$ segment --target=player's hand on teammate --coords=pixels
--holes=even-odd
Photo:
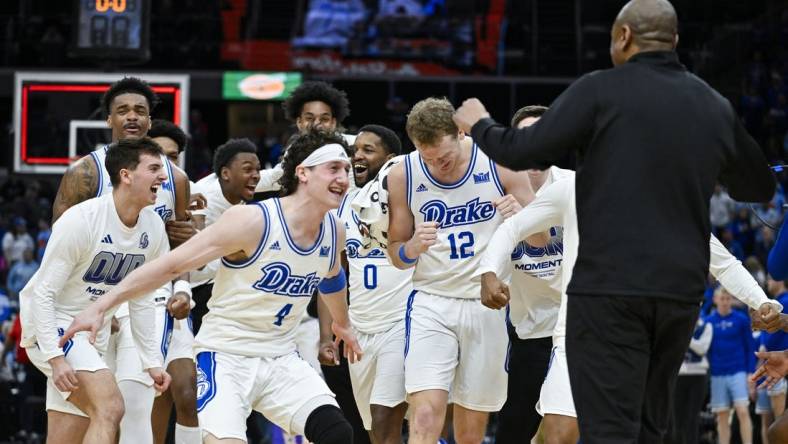
[[[483,305],[489,308],[498,310],[505,307],[508,305],[510,297],[508,286],[497,277],[495,273],[491,272],[485,272],[481,278],[481,301]]]
[[[761,305],[757,312],[750,308],[750,316],[753,330],[763,330],[772,333],[782,330],[784,325],[787,325],[788,316],[781,314],[776,305],[770,302],[766,302]]]
[[[510,194],[507,194],[492,202],[493,205],[501,216],[506,219],[518,213],[522,208],[520,204],[514,196]]]
[[[205,196],[201,193],[194,193],[190,195],[188,210],[190,211],[201,210],[207,208],[207,200]]]
[[[191,219],[187,220],[173,220],[167,221],[165,226],[168,237],[171,241],[178,245],[188,240],[197,233],[197,231]]]
[[[190,298],[188,294],[184,292],[177,292],[168,299],[166,306],[170,314],[176,319],[180,320],[185,318],[188,316],[190,309]]]
[[[114,316],[113,316],[110,321],[110,333],[113,334],[117,333],[120,329],[120,324],[118,319]]]
[[[460,130],[467,134],[470,134],[472,126],[481,119],[490,117],[490,115],[487,111],[482,103],[477,98],[472,98],[464,101],[462,105],[456,110],[453,116],[453,119],[459,130]]]
[[[354,363],[360,361],[363,354],[361,347],[355,335],[349,325],[343,326],[336,322],[332,322],[332,330],[335,336],[334,345],[338,348],[340,343],[344,341],[344,354],[350,363]]]
[[[147,370],[154,382],[154,387],[157,392],[161,393],[165,392],[168,388],[170,384],[171,380],[171,376],[161,367],[154,367]]]
[[[438,222],[423,222],[416,225],[413,235],[406,245],[406,256],[412,259],[416,259],[421,254],[425,252],[433,245],[437,244],[438,232]],[[414,252],[416,255],[411,256]],[[407,247],[409,243],[410,248]]]
[[[339,365],[340,360],[339,357],[339,353],[337,345],[334,343],[333,339],[330,339],[326,341],[321,341],[318,351],[318,360],[321,365],[332,366]]]
[[[763,351],[755,353],[756,357],[764,361],[756,370],[750,378],[750,382],[754,383],[765,376],[765,380],[759,385],[759,388],[771,388],[785,377],[788,373],[788,350],[780,351],[767,352]]]
[[[78,389],[78,380],[76,376],[76,373],[70,365],[66,361],[64,356],[58,356],[49,360],[53,372],[52,379],[58,390],[65,392],[70,392]]]
[[[82,331],[89,331],[89,344],[95,344],[97,333],[101,328],[104,322],[104,312],[97,307],[96,303],[90,305],[84,310],[74,317],[71,324],[60,338],[59,347],[63,347],[69,339],[73,338],[76,333]]]

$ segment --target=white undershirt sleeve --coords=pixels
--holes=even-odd
[[[88,221],[83,220],[82,213],[78,208],[63,214],[53,227],[51,236],[36,279],[31,281],[28,285],[33,285],[31,311],[36,341],[46,360],[65,354],[58,345],[59,337],[56,326],[55,296],[60,294],[81,257],[84,247],[93,245],[89,239],[90,234],[83,228],[88,225]]]
[[[711,235],[710,242],[710,272],[731,295],[743,302],[748,306],[756,310],[764,303],[768,302],[780,306],[778,311],[782,311],[782,305],[778,302],[769,298],[755,280],[738,259],[731,254],[714,235]]]
[[[508,276],[511,265],[511,253],[520,241],[531,235],[548,230],[552,227],[562,225],[563,215],[569,203],[566,197],[565,186],[573,186],[574,181],[560,180],[548,186],[538,197],[516,214],[505,221],[496,230],[488,244],[486,250],[474,275],[477,276],[487,272],[493,272],[500,278]]]

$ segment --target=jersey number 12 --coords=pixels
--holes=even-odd
[[[451,251],[450,258],[455,259],[468,258],[474,256],[473,248],[474,242],[474,237],[472,232],[464,231],[456,234],[456,238],[454,233],[450,234],[448,237],[450,244]],[[460,241],[461,243],[457,246]]]

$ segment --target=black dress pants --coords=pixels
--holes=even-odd
[[[594,296],[570,294],[568,300],[566,350],[571,386],[578,417],[581,439],[584,444],[662,443],[670,417],[677,374],[696,324],[700,304],[664,298],[633,296]]]

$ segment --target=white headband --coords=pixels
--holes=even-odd
[[[350,164],[350,160],[344,148],[340,144],[332,143],[323,146],[312,152],[299,166],[306,167],[310,167],[329,162],[336,161],[341,161]]]

